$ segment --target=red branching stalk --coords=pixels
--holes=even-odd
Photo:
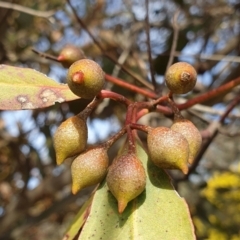
[[[143,132],[148,133],[148,132],[151,127],[144,125],[135,123],[131,123],[130,126],[132,129],[143,131]]]
[[[128,99],[123,96],[123,95],[107,90],[101,90],[101,92],[97,95],[97,99],[98,98],[100,99],[109,98],[113,100],[121,103],[125,105],[126,106],[130,105],[132,102]]]
[[[107,140],[106,142],[101,144],[103,146],[107,148],[109,148],[121,137],[125,134],[127,130],[125,126],[123,128],[114,135]]]
[[[106,80],[115,84],[129,90],[133,91],[137,93],[139,93],[149,98],[153,98],[155,99],[157,98],[157,94],[151,91],[147,90],[144,89],[136,86],[132,84],[128,83],[125,81],[120,79],[107,74],[105,74],[105,78]]]
[[[201,95],[189,100],[186,102],[182,104],[177,104],[177,105],[180,110],[187,109],[197,104],[205,102],[220,95],[224,94],[231,91],[232,89],[238,85],[240,85],[240,77],[237,78],[219,87]]]

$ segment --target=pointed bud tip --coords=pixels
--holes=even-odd
[[[64,161],[64,160],[58,157],[56,157],[56,161],[57,165],[61,165]]]
[[[187,174],[189,170],[187,165],[185,165],[181,167],[181,171],[186,175]]]
[[[75,185],[75,184],[72,184],[72,194],[74,194],[74,195],[78,193],[81,189],[82,188],[78,188],[80,187]]]
[[[57,59],[60,63],[61,62],[65,60],[65,57],[63,55],[59,55]]]
[[[118,202],[118,211],[120,214],[123,213],[123,212],[125,209],[128,203],[129,202],[124,201],[126,200],[121,200],[119,201]]]

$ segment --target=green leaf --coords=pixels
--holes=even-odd
[[[195,237],[194,230],[189,212],[188,207],[184,199],[180,197],[171,184],[168,175],[162,170],[155,167],[152,163],[148,161],[148,157],[145,151],[138,145],[138,156],[142,161],[147,170],[148,176],[146,188],[146,191],[134,200],[129,203],[123,214],[118,214],[117,209],[117,201],[108,190],[106,183],[102,184],[97,191],[94,196],[89,216],[85,224],[79,237],[79,240],[94,239],[104,239],[124,240],[128,239],[145,240],[160,240],[158,239],[171,240],[175,239],[182,240],[189,240],[196,239]]]
[[[0,98],[0,110],[12,110],[29,109],[33,109],[42,108],[54,105],[57,102],[61,103],[62,102],[74,100],[80,98],[73,94],[70,90],[66,84],[60,84],[43,74],[33,69],[16,67],[5,65],[0,65],[0,87],[1,91]]]
[[[62,240],[73,240],[76,236],[81,228],[85,222],[87,217],[88,217],[88,213],[90,209],[93,198],[93,194],[83,205],[80,210],[75,217],[69,228],[67,230]]]

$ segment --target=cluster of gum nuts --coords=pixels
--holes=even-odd
[[[73,194],[88,186],[94,185],[99,183],[106,178],[108,188],[118,201],[118,208],[119,214],[123,212],[129,202],[138,196],[144,191],[146,184],[146,174],[143,166],[135,151],[131,147],[126,151],[116,157],[110,165],[107,151],[116,139],[112,141],[107,141],[97,146],[87,146],[88,130],[86,121],[93,108],[91,104],[77,115],[69,118],[59,126],[53,137],[57,164],[61,164],[65,159],[70,158],[74,159],[71,166],[72,182],[72,190]],[[147,143],[149,159],[158,167],[162,169],[180,169],[185,175],[188,171],[188,164],[192,163],[200,148],[202,140],[201,135],[193,123],[188,120],[181,117],[177,117],[170,128],[162,127],[153,128],[148,126],[145,129],[147,133]],[[82,59],[73,63],[69,68],[67,76],[67,82],[69,87],[73,93],[83,98],[91,99],[97,96],[104,86],[105,78],[105,74],[99,65],[94,61],[87,59]],[[192,90],[196,82],[197,74],[192,66],[184,62],[180,62],[172,65],[167,71],[165,78],[168,87],[172,93],[182,94]],[[126,132],[122,132],[119,136],[124,134]]]

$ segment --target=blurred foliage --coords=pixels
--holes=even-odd
[[[145,0],[123,0],[119,1],[105,0],[93,0],[71,1],[78,14],[104,48],[104,54],[99,50],[84,29],[79,25],[65,0],[39,0],[33,1],[27,0],[15,1],[7,0],[6,3],[15,3],[24,7],[40,11],[54,10],[54,14],[48,17],[38,17],[8,8],[0,7],[0,64],[34,68],[61,82],[65,82],[66,69],[62,68],[60,64],[46,59],[32,52],[31,48],[57,56],[64,45],[69,43],[81,47],[85,52],[86,56],[99,62],[106,72],[122,78],[136,85],[143,86],[127,74],[119,70],[117,66],[107,58],[105,54],[110,54],[138,76],[149,82],[149,64],[147,52],[145,28]],[[71,180],[69,170],[70,162],[60,167],[56,167],[54,150],[52,143],[52,134],[63,120],[81,111],[89,101],[77,100],[68,103],[58,104],[52,107],[30,111],[14,112],[0,111],[0,136],[0,239],[60,239],[78,210],[92,189],[87,189],[72,197],[70,187]],[[222,85],[240,75],[239,63],[240,47],[240,0],[208,0],[204,1],[188,0],[149,0],[149,10],[151,45],[151,51],[154,59],[152,63],[157,74],[157,81],[161,85],[166,68],[173,40],[173,32],[172,20],[176,10],[181,9],[178,19],[179,35],[174,61],[184,60],[193,64],[198,71],[199,81],[193,92],[183,97],[190,98]],[[240,121],[239,106],[237,106],[220,128],[217,136],[208,148],[197,168],[191,175],[188,181],[180,182],[175,181],[179,192],[188,201],[195,225],[198,239],[240,239],[239,224],[240,209],[239,204],[239,167],[240,145],[239,129]],[[112,101],[104,101],[96,110],[88,123],[91,129],[91,143],[100,141],[117,131],[124,120],[125,108]],[[199,129],[205,131],[226,110],[226,106],[239,94],[239,86],[226,95],[208,102],[198,110],[194,108],[182,113],[197,125]],[[144,124],[169,126],[172,122],[161,114],[154,113],[147,116],[141,120]],[[142,100],[146,98],[130,91],[108,83],[106,88],[120,93],[133,100]],[[110,154],[112,158],[119,146],[119,141],[111,149]],[[223,61],[230,56],[236,56],[232,61]],[[182,100],[176,96],[176,101]],[[163,91],[167,90],[162,84]],[[217,109],[218,114],[212,112]]]
[[[234,172],[215,172],[213,176],[208,180],[207,185],[202,191],[201,194],[202,196],[209,206],[208,206],[211,211],[206,211],[205,214],[206,219],[204,222],[200,220],[198,216],[194,217],[194,221],[196,226],[197,232],[199,237],[208,237],[208,239],[239,239],[240,211],[240,165],[238,165]]]

